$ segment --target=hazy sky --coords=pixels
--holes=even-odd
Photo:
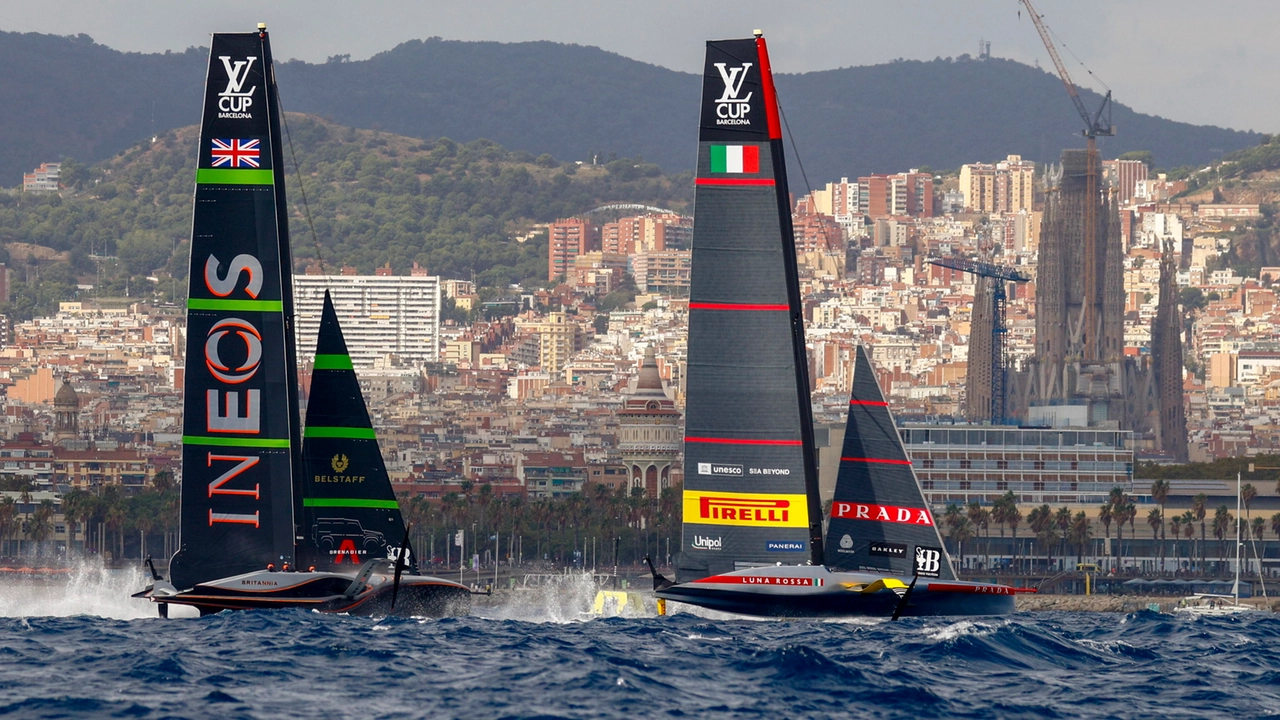
[[[703,39],[747,36],[754,27],[766,30],[776,72],[799,72],[880,63],[896,58],[927,59],[976,53],[981,37],[991,42],[991,54],[1051,68],[1049,57],[1019,0],[771,0],[652,0],[646,3],[575,0],[473,0],[466,2],[403,0],[0,0],[0,30],[87,35],[117,50],[153,52],[206,44],[209,31],[251,29],[258,20],[270,23],[277,58],[298,58],[316,63],[339,53],[361,60],[410,39],[440,36],[446,39],[506,41],[545,40],[597,46],[642,61],[693,73],[700,69]],[[1117,100],[1143,112],[1183,121],[1280,133],[1280,1],[1266,0],[1032,0],[1068,51],[1060,51],[1077,83],[1103,89],[1080,64],[1080,59],[1112,89]],[[1064,112],[1072,111],[1064,94]]]

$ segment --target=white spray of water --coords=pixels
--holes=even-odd
[[[138,568],[108,569],[99,564],[86,562],[75,565],[68,575],[63,577],[9,580],[0,585],[0,617],[63,617],[85,615],[119,619],[132,619],[157,617],[157,608],[149,601],[129,597],[149,584],[148,575]]]
[[[478,602],[473,607],[473,615],[487,619],[547,623],[563,623],[582,622],[592,619],[591,610],[597,592],[602,589],[591,575],[584,572],[551,576],[541,576],[536,584],[498,592],[491,604]]]

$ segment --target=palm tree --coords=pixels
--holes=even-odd
[[[54,511],[52,500],[46,499],[41,501],[34,511],[30,513],[24,524],[24,534],[35,543],[35,552],[37,556],[41,555],[42,545],[53,533],[54,529],[53,523]]]
[[[1015,563],[1017,559],[1018,538],[1017,533],[1018,527],[1022,520],[1022,515],[1014,500],[1012,490],[1005,497],[1009,499],[1010,504],[1007,510],[1005,520],[1010,528],[1013,541],[1014,557]]]
[[[963,566],[964,556],[964,543],[973,538],[973,527],[968,517],[958,513],[952,519],[948,521],[949,527],[949,536],[956,548],[959,561],[961,566]]]
[[[1169,481],[1162,479],[1157,479],[1152,483],[1151,490],[1152,499],[1160,506],[1160,516],[1161,520],[1160,531],[1161,535],[1160,552],[1161,568],[1163,569],[1163,562],[1165,554],[1165,525],[1164,521],[1167,501],[1171,488]]]
[[[1050,528],[1052,524],[1052,512],[1050,508],[1046,503],[1041,506],[1034,508],[1028,513],[1027,520],[1029,526],[1039,543],[1043,548],[1047,548],[1045,541],[1045,537],[1051,532]],[[1047,549],[1046,549],[1046,558],[1050,555]]]
[[[1077,513],[1072,521],[1069,533],[1071,544],[1075,546],[1077,550],[1077,564],[1082,563],[1084,554],[1091,537],[1091,531],[1090,524],[1085,512],[1082,510]]]
[[[1179,567],[1179,550],[1178,546],[1181,535],[1182,525],[1182,517],[1176,515],[1170,519],[1170,524],[1174,532],[1175,538],[1174,550],[1175,560],[1175,572]]]
[[[0,497],[0,556],[8,556],[7,545],[16,525],[16,504],[12,496],[4,495]],[[1275,517],[1280,521],[1280,513]]]
[[[1262,517],[1252,519],[1250,524],[1253,538],[1257,540],[1263,540],[1266,522]]]
[[[1280,513],[1276,513],[1271,518],[1269,523],[1271,531],[1276,534],[1279,539],[1280,537]]]
[[[1113,520],[1113,506],[1109,501],[1100,506],[1098,516],[1099,520],[1104,527],[1104,537],[1109,543],[1109,532],[1110,526]]]
[[[990,511],[982,507],[978,500],[973,500],[969,505],[966,512],[968,518],[976,534],[981,535],[987,535],[991,517]],[[989,567],[990,562],[989,557],[989,536],[986,545],[987,552],[986,565]]]
[[[1203,493],[1199,493],[1193,498],[1191,511],[1195,519],[1200,525],[1200,533],[1201,537],[1200,554],[1201,565],[1202,567],[1205,559],[1206,527],[1205,526],[1205,519],[1207,515],[1207,495]]]
[[[1183,530],[1184,536],[1189,542],[1189,562],[1194,562],[1195,554],[1194,550],[1191,546],[1195,533],[1195,517],[1192,511],[1187,511],[1181,516],[1184,526]],[[1201,565],[1197,564],[1196,567],[1201,570],[1203,569]]]
[[[1213,533],[1219,542],[1219,559],[1220,563],[1225,562],[1223,543],[1225,537],[1233,519],[1226,505],[1222,505],[1217,508],[1212,523]]]
[[[1055,513],[1053,525],[1059,536],[1060,541],[1059,545],[1063,558],[1063,565],[1066,566],[1066,557],[1067,551],[1066,546],[1072,518],[1070,511],[1066,507],[1062,507]]]
[[[1162,514],[1160,508],[1152,508],[1149,512],[1147,518],[1147,524],[1151,527],[1153,535],[1153,544],[1158,538],[1163,529]]]
[[[1130,498],[1126,497],[1126,501],[1120,508],[1118,512],[1118,530],[1124,523],[1128,523],[1131,533],[1131,539],[1136,535],[1135,522],[1137,515],[1137,508]],[[1120,547],[1121,553],[1120,555],[1122,562],[1124,557],[1123,552],[1123,547]],[[1130,548],[1132,552],[1132,541]]]

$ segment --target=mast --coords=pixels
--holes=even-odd
[[[300,450],[297,373],[292,323],[291,263],[284,192],[280,124],[268,34],[261,23],[255,33],[216,33],[212,38],[198,157],[189,274],[184,403],[181,543],[171,563],[171,581],[179,588],[294,560],[295,485],[298,481]]]
[[[1235,577],[1233,591],[1235,602],[1238,606],[1239,596],[1240,566],[1241,562],[1240,557],[1241,542],[1240,533],[1241,500],[1242,494],[1242,490],[1241,481],[1242,475],[1239,471],[1237,474],[1237,511],[1235,519],[1236,531],[1235,546]]]
[[[765,41],[758,31],[754,38],[708,42],[703,81],[689,311],[689,353],[687,383],[683,548],[677,560],[677,578],[681,582],[746,566],[824,561],[807,358],[780,120]]]

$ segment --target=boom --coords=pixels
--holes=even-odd
[[[1097,113],[1090,113],[1085,105],[1076,85],[1072,79],[1055,46],[1041,16],[1029,0],[1020,0],[1026,7],[1033,23],[1037,30],[1070,97],[1085,125],[1084,135],[1089,138],[1114,135],[1114,128],[1110,122],[1110,110],[1111,92],[1107,92]]]

